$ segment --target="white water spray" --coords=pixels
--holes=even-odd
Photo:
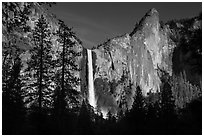
[[[92,51],[88,49],[87,48],[88,58],[88,78],[89,92],[89,99],[88,99],[91,106],[95,109],[96,107],[95,93],[94,88],[93,73],[92,57]]]

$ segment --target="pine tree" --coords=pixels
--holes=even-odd
[[[169,82],[169,76],[165,76],[167,77],[161,79],[163,84],[163,87],[161,93],[161,110],[160,108],[161,112],[160,117],[162,123],[161,124],[161,125],[164,130],[161,132],[165,132],[163,133],[168,134],[172,132],[172,127],[175,122],[176,122],[175,107],[175,102],[172,94],[172,90],[170,85]]]
[[[133,104],[133,108],[132,109],[136,111],[141,112],[144,110],[144,98],[142,94],[142,92],[139,86],[136,88],[136,91]]]
[[[8,88],[8,80],[10,79],[11,75],[12,68],[14,64],[14,60],[19,57],[23,50],[20,46],[28,45],[28,41],[26,37],[24,35],[28,32],[30,31],[30,27],[26,24],[29,19],[28,17],[30,14],[29,4],[25,4],[14,2],[3,2],[2,5],[2,31],[3,35],[2,42],[2,55],[3,53],[2,66],[3,75],[2,82],[3,86],[3,91],[5,91],[5,88]]]
[[[161,104],[163,115],[170,115],[174,113],[175,105],[172,93],[171,87],[169,83],[167,82],[165,82],[163,88],[161,96]]]
[[[87,107],[88,107],[85,102],[84,100],[82,103],[82,104],[78,118],[78,120],[76,130],[77,133],[75,134],[80,134],[84,135],[91,134],[93,133],[92,124],[90,113],[90,112]]]
[[[8,84],[8,88],[2,93],[2,108],[3,124],[2,122],[3,128],[3,134],[16,134],[18,133],[17,129],[19,128],[18,124],[24,121],[25,112],[22,94],[21,87],[20,71],[22,66],[20,58],[19,58],[17,59],[16,59],[11,72],[11,76],[7,84]]]
[[[144,127],[145,117],[145,102],[144,98],[142,94],[142,92],[139,86],[137,86],[134,97],[134,101],[130,110],[125,113],[124,118],[120,121],[120,125],[123,124],[121,127],[125,130],[124,133],[133,134],[139,134],[143,133],[143,130],[140,129]]]
[[[59,43],[60,48],[61,46],[61,51],[59,57],[56,62],[57,62],[56,65],[58,71],[57,71],[59,78],[60,82],[58,81],[60,84],[59,89],[60,87],[60,92],[58,92],[59,94],[55,97],[59,98],[59,106],[58,106],[61,112],[62,111],[65,109],[66,105],[65,100],[68,99],[68,102],[73,105],[77,101],[77,97],[79,94],[77,90],[76,91],[77,86],[79,83],[79,78],[75,76],[75,72],[80,71],[79,67],[76,61],[77,59],[81,54],[80,52],[74,50],[74,48],[76,45],[76,41],[72,40],[77,37],[75,35],[72,31],[63,21],[59,20],[59,28],[57,32],[58,39],[57,40]]]
[[[52,50],[51,45],[52,47],[51,38],[51,34],[49,26],[46,20],[42,14],[36,23],[36,24],[32,32],[32,35],[34,46],[30,51],[31,56],[29,61],[27,62],[28,66],[25,71],[24,82],[24,90],[27,94],[27,98],[28,102],[33,104],[33,103],[37,105],[40,112],[42,107],[50,107],[52,104],[52,96],[51,98],[52,92],[52,79],[53,73],[50,73],[53,71],[52,60]]]
[[[2,103],[3,125],[3,134],[17,134],[19,126],[18,124],[23,122],[25,114],[24,111],[25,111],[23,99],[23,93],[21,89],[22,85],[20,74],[22,67],[21,55],[24,51],[22,46],[28,45],[28,39],[25,37],[26,33],[30,31],[30,28],[27,23],[30,13],[29,4],[24,3],[12,2],[3,2],[2,5],[2,32],[3,36],[2,41],[2,52],[3,56],[2,61],[2,92],[3,90],[2,97]]]
[[[21,95],[22,94],[21,89],[21,85],[20,72],[22,67],[21,60],[19,57],[17,58],[16,58],[12,69],[11,76],[8,83],[8,88],[6,90],[5,94],[8,94],[6,95],[11,96],[7,98],[12,102],[17,104],[21,104],[20,106],[16,105],[13,106],[17,106],[14,108],[21,107],[19,106],[23,107],[23,101]]]

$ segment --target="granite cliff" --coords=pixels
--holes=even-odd
[[[142,90],[143,95],[146,96],[150,92],[160,92],[160,86],[161,82],[160,77],[160,70],[167,72],[171,76],[173,72],[172,62],[173,54],[176,44],[172,39],[173,32],[170,28],[168,24],[164,25],[160,25],[159,15],[158,11],[153,8],[148,11],[131,33],[116,37],[108,40],[108,41],[93,48],[92,51],[94,78],[94,83],[96,95],[97,104],[98,108],[104,111],[110,111],[114,113],[119,109],[130,109],[132,105],[136,87],[139,86]],[[85,49],[83,53],[84,58],[82,60],[82,71],[81,75],[82,81],[82,91],[87,91],[87,54]]]

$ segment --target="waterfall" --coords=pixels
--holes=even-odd
[[[88,98],[89,97],[88,99],[90,104],[93,108],[96,108],[96,102],[95,98],[94,85],[93,76],[93,72],[92,57],[92,51],[88,49],[87,48],[88,58],[88,86],[89,94]]]

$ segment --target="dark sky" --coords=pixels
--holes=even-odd
[[[134,28],[134,24],[140,20],[145,14],[148,10],[152,8],[156,8],[159,13],[161,20],[165,22],[172,19],[178,19],[190,17],[193,17],[199,14],[202,10],[202,2],[196,2],[192,3],[188,2],[176,3],[177,2],[172,3],[162,2],[164,3],[158,2],[146,2],[142,3],[136,2],[98,2],[94,3],[88,2],[83,2],[85,3],[79,2],[74,3],[68,2],[59,2],[51,8],[51,12],[55,14],[59,18],[65,21],[65,22],[69,27],[73,27],[78,37],[82,40],[84,47],[92,47],[104,42],[108,39],[122,34],[131,32]]]

